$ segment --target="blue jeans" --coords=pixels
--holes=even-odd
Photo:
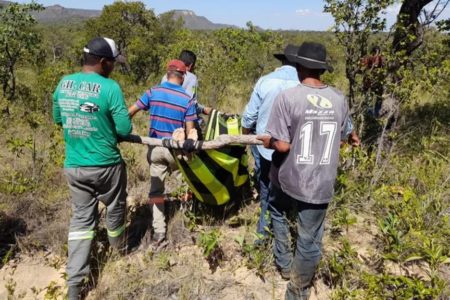
[[[252,145],[250,147],[252,155],[254,158],[255,163],[254,170],[254,175],[256,184],[259,184],[260,172],[261,174],[260,167],[260,158],[261,156],[257,148],[257,145]]]
[[[287,287],[286,294],[286,299],[307,299],[314,274],[321,258],[321,245],[324,229],[324,221],[328,204],[319,205],[306,203],[292,198],[287,195],[280,189],[271,185],[268,210],[271,216],[274,238],[274,246],[273,250],[277,267],[283,270],[291,270],[290,282]],[[292,254],[289,236],[289,225],[286,216],[293,208],[297,210],[297,229],[298,233],[296,244],[295,255]]]
[[[271,161],[265,159],[264,157],[260,156],[260,164],[259,187],[259,191],[260,207],[261,211],[259,219],[257,225],[257,233],[267,238],[268,234],[267,229],[270,223],[270,218],[267,214],[269,197],[269,193],[270,189],[269,190],[270,183],[269,176]]]

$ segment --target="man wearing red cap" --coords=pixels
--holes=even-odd
[[[176,129],[184,127],[188,134],[194,127],[194,122],[197,117],[195,108],[195,104],[191,97],[182,87],[183,81],[187,70],[185,64],[179,60],[171,60],[167,66],[167,81],[146,91],[138,101],[129,108],[129,114],[131,118],[140,110],[149,111],[150,117],[149,137],[161,139],[171,138],[173,133]],[[150,165],[150,173],[151,177],[149,197],[149,202],[153,217],[152,224],[154,232],[152,235],[149,230],[145,235],[144,240],[148,240],[151,235],[151,243],[156,247],[161,247],[166,238],[166,225],[164,212],[166,195],[164,182],[168,172],[173,172],[177,170],[177,165],[171,153],[167,148],[161,147],[149,147],[147,158]]]

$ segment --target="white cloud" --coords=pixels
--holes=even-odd
[[[313,12],[309,9],[297,9],[296,12],[297,15],[302,16],[308,16],[313,15]]]
[[[310,9],[297,9],[295,12],[296,15],[299,16],[312,16],[321,17],[326,15],[325,13],[321,12],[314,11]]]

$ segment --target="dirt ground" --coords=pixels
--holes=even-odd
[[[245,266],[243,257],[238,253],[238,245],[233,239],[242,233],[245,228],[229,228],[224,225],[221,229],[224,238],[222,244],[226,256],[224,262],[212,273],[199,247],[194,243],[187,240],[178,245],[167,250],[170,268],[163,270],[153,271],[160,268],[157,252],[150,263],[145,258],[150,254],[145,251],[137,251],[107,264],[100,277],[97,288],[89,292],[87,299],[104,299],[105,292],[111,298],[115,299],[120,298],[119,293],[115,298],[115,292],[110,288],[116,286],[117,293],[122,289],[117,283],[128,284],[127,280],[133,281],[133,275],[128,276],[129,268],[136,270],[139,279],[140,274],[144,277],[141,285],[149,285],[148,293],[141,286],[141,293],[138,299],[191,299],[194,294],[196,299],[222,299],[226,300],[251,299],[283,299],[287,281],[283,280],[273,266],[268,269],[263,278],[257,275],[256,271]],[[65,259],[53,256],[48,253],[38,253],[32,257],[23,255],[12,260],[0,270],[0,299],[7,299],[14,289],[14,299],[63,299],[66,292],[64,277]],[[311,299],[330,299],[330,289],[319,280],[312,291]],[[156,285],[178,286],[176,293],[170,294],[170,289],[156,297],[151,295],[155,290]],[[183,289],[189,289],[187,296],[183,296]]]
[[[44,299],[46,295],[55,295],[57,299],[63,299],[63,293],[65,288],[64,271],[64,260],[53,256],[48,253],[36,253],[33,257],[21,255],[7,263],[0,271],[0,299],[9,299],[8,295],[13,299]],[[13,290],[14,297],[11,295]]]

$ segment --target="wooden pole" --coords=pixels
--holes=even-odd
[[[244,145],[263,145],[262,141],[258,140],[256,135],[220,135],[217,139],[210,141],[194,141],[194,150],[200,150],[217,149],[229,145],[235,144]],[[128,137],[120,139],[122,141],[143,144],[151,146],[156,146],[165,147],[171,149],[183,149],[184,141],[178,141],[171,139],[160,139],[147,137],[143,137],[135,135],[129,135]]]

